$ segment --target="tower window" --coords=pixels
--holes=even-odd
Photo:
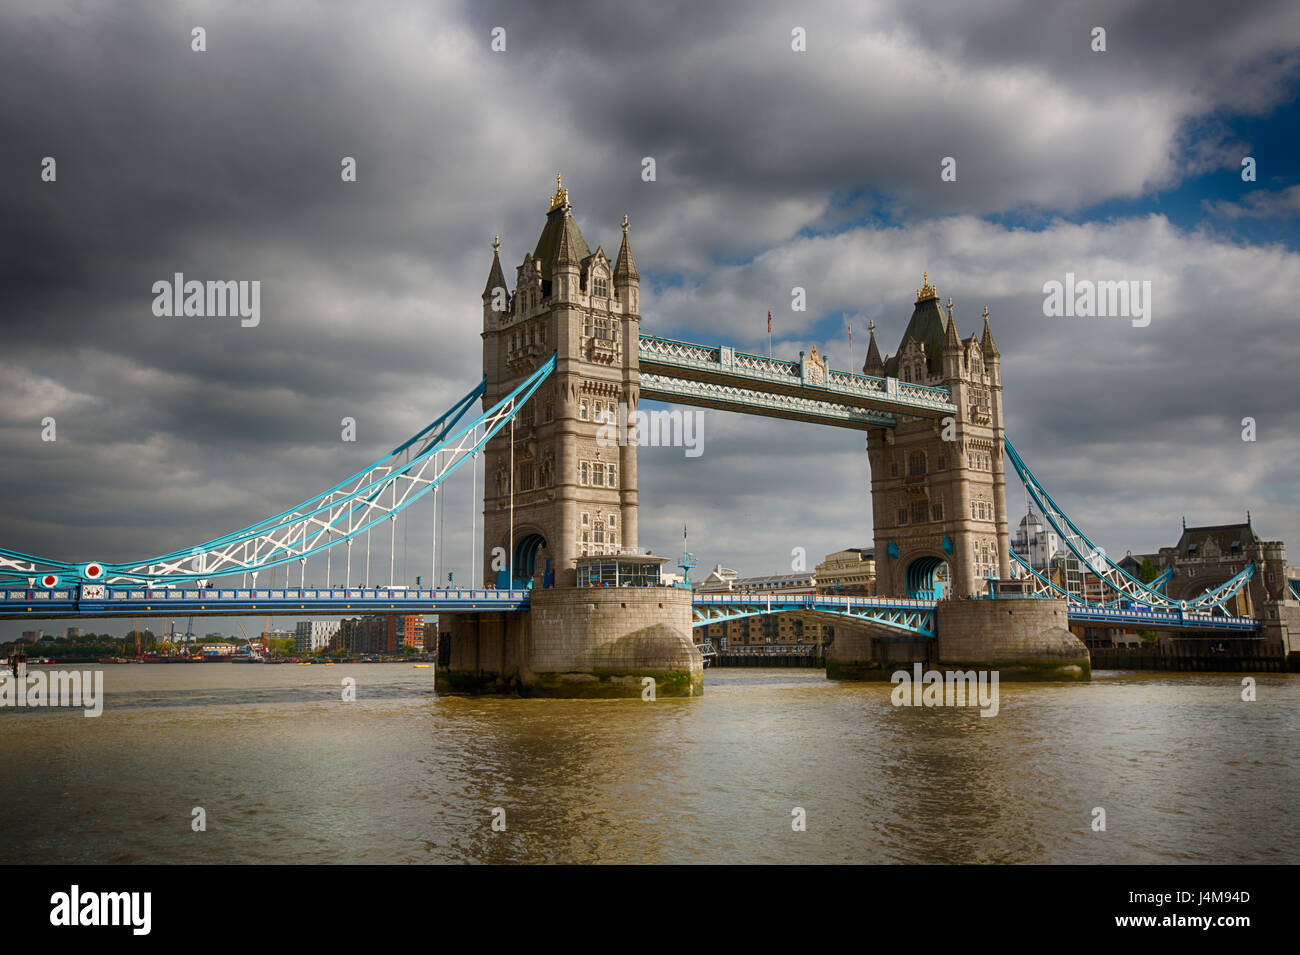
[[[908,523],[908,512],[906,508],[899,508],[897,512],[897,523],[901,525]]]
[[[618,486],[617,481],[617,465],[613,464],[608,464],[607,482],[607,486],[613,488]]]
[[[587,421],[589,416],[588,413],[588,404],[586,398],[579,401],[579,419],[583,421]]]
[[[920,451],[915,451],[910,453],[908,460],[909,475],[922,475],[926,473],[926,457],[924,452]]]
[[[891,477],[895,477],[895,478],[899,476],[899,469],[897,460],[891,459],[890,463],[890,467]]]
[[[595,401],[593,409],[593,421],[597,423],[602,423],[604,420],[604,409],[602,401]]]
[[[611,530],[617,527],[617,516],[613,514],[610,514],[607,520],[608,525]]]
[[[932,516],[932,520],[937,521],[943,521],[943,506],[941,502],[933,505],[931,509]]]
[[[593,477],[592,484],[597,487],[604,486],[605,469],[605,465],[601,463],[596,463],[593,467]]]
[[[596,277],[593,283],[593,291],[596,296],[607,297],[608,291],[607,280],[603,277]]]
[[[589,483],[589,466],[587,462],[581,462],[579,471],[580,483],[581,486],[587,486]]]

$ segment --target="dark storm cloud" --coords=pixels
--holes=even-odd
[[[778,348],[789,354],[815,343],[843,365],[840,312],[853,317],[860,365],[868,314],[878,319],[882,351],[895,350],[921,269],[938,270],[968,335],[987,301],[1004,354],[1008,418],[1042,467],[1115,539],[1163,535],[1162,501],[1177,495],[1206,512],[1231,500],[1265,499],[1282,537],[1300,532],[1295,506],[1283,489],[1297,454],[1289,310],[1277,289],[1295,285],[1296,257],[1143,222],[1069,227],[1052,216],[1237,162],[1210,117],[1225,109],[1264,110],[1295,91],[1297,12],[1292,4],[872,4],[463,4],[285,4],[275,6],[25,3],[0,11],[0,265],[4,344],[0,356],[0,544],[62,557],[126,559],[181,547],[284,509],[386,452],[472,387],[479,377],[480,297],[494,233],[501,233],[507,278],[536,240],[556,169],[563,170],[588,243],[615,252],[622,213],[630,213],[647,331],[761,348],[763,312],[776,309]],[[859,434],[708,413],[707,451],[699,460],[646,451],[641,465],[642,545],[675,554],[683,519],[700,528],[699,557],[757,572],[784,570],[794,546],[821,554],[870,542],[869,480]],[[1157,323],[1147,330],[1055,325],[1041,316],[1041,282],[1066,270],[1130,267],[1163,280]],[[243,329],[236,318],[155,318],[151,285],[180,271],[190,278],[261,280],[261,325]],[[462,506],[445,533],[465,573],[472,525]],[[991,226],[976,217],[1030,209],[1039,233]],[[1267,423],[1258,453],[1234,438],[1245,414]],[[942,156],[959,158],[959,183],[938,183]],[[1087,51],[1091,26],[1108,28],[1108,53]],[[789,312],[791,286],[808,288],[810,312]],[[40,157],[57,157],[58,183],[39,182]],[[430,536],[428,506],[411,522],[411,540]],[[359,182],[340,182],[341,157],[357,157]],[[59,441],[39,441],[43,416],[58,418]],[[340,441],[342,417],[358,419],[358,442]],[[190,51],[190,29],[206,27],[208,52]],[[792,27],[807,29],[808,53],[790,51]],[[507,53],[488,50],[495,26],[507,29]],[[657,182],[640,181],[644,156],[657,159]],[[451,495],[469,501],[468,476]]]

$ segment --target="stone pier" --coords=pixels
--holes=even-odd
[[[1002,681],[1088,681],[1091,676],[1090,654],[1084,644],[1068,630],[1065,599],[1007,598],[940,601],[936,614],[937,639],[928,645],[897,640],[882,629],[866,626],[842,633],[838,624],[835,641],[828,652],[827,677],[848,680],[887,680],[893,672],[917,660],[937,669],[997,669]]]
[[[1300,602],[1293,600],[1270,599],[1261,602],[1261,612],[1262,634],[1268,651],[1280,653],[1285,659],[1287,671],[1300,673]]]
[[[641,697],[646,676],[654,679],[656,698],[699,695],[703,688],[703,660],[692,639],[691,591],[666,587],[626,588],[566,587],[534,590],[529,612],[449,614],[440,617],[440,628],[445,635],[435,678],[438,692],[511,694],[573,698],[604,697]]]

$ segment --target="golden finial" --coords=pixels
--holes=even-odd
[[[622,220],[622,229],[625,236],[628,233],[629,223],[628,215],[625,213]]]
[[[492,246],[494,250],[494,254],[499,254],[499,252],[501,245],[499,238],[499,235],[495,235],[493,241]]]
[[[817,346],[814,344],[812,347],[811,357],[813,361],[818,361],[818,355]]]
[[[556,192],[550,201],[550,211],[568,205],[568,190],[562,187],[562,178],[561,174],[557,172],[557,187]]]
[[[917,297],[916,301],[919,302],[938,298],[937,288],[930,285],[928,281],[928,271],[923,274],[923,287],[917,291]]]
[[[869,333],[875,334],[874,333],[875,324],[874,326],[874,320],[869,320]]]
[[[986,304],[983,309],[983,318],[988,319],[990,314],[989,308]]]

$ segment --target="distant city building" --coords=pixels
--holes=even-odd
[[[23,642],[39,642],[43,635],[43,630],[38,629],[36,630],[29,630],[21,632],[21,638]]]
[[[422,652],[424,640],[424,619],[422,615],[409,614],[398,617],[390,616],[389,618],[396,632],[400,637],[400,644],[405,649]]]
[[[735,571],[718,564],[706,577],[695,585],[695,590],[706,593],[727,592],[762,592],[796,594],[811,594],[816,592],[816,576],[810,573],[773,575],[761,577],[740,578]]]
[[[1082,598],[1084,592],[1083,575],[1083,567],[1077,557],[1067,549],[1053,556],[1046,574],[1052,583],[1057,587],[1074,596]]]
[[[83,628],[69,626],[65,632],[65,639],[80,639],[83,635]]]
[[[1154,570],[1158,565],[1158,554],[1134,554],[1130,552],[1116,562],[1120,569],[1135,579],[1141,580],[1141,569],[1145,562],[1150,560]]]
[[[1248,511],[1246,523],[1189,527],[1184,523],[1181,536],[1175,546],[1158,549],[1157,569],[1161,571],[1173,566],[1175,573],[1163,591],[1174,599],[1192,599],[1228,580],[1253,562],[1257,568],[1247,586],[1241,589],[1228,607],[1236,614],[1254,614],[1271,596],[1281,598],[1286,592],[1286,559],[1284,542],[1261,539],[1253,529]]]
[[[822,593],[867,596],[874,596],[876,579],[874,550],[869,548],[851,548],[827,555],[821,564],[817,565],[814,572],[817,590]]]
[[[331,640],[338,633],[340,626],[340,620],[319,620],[317,621],[299,621],[296,625],[294,637],[295,641],[295,652],[301,654],[309,654],[328,648]]]
[[[762,647],[766,650],[791,652],[801,650],[820,652],[834,639],[834,625],[819,615],[790,613],[775,613],[716,622],[694,629],[697,643],[706,640],[721,651],[744,651],[740,648]]]
[[[1036,570],[1041,572],[1049,569],[1058,555],[1065,552],[1061,538],[1031,510],[1021,520],[1018,528],[1011,541],[1011,550],[1024,559]]]
[[[739,578],[738,572],[729,568],[724,568],[721,564],[717,564],[709,574],[700,581],[694,584],[694,589],[712,591],[727,590],[731,589],[731,583]]]
[[[330,640],[329,647],[331,651],[340,650],[349,654],[367,654],[381,652],[386,643],[387,635],[387,622],[385,617],[380,615],[369,615],[355,618],[346,618],[341,621],[339,630]]]
[[[329,650],[342,650],[349,654],[385,654],[396,653],[400,647],[420,649],[425,637],[425,624],[421,614],[374,614],[341,620],[338,631],[329,640]]]

